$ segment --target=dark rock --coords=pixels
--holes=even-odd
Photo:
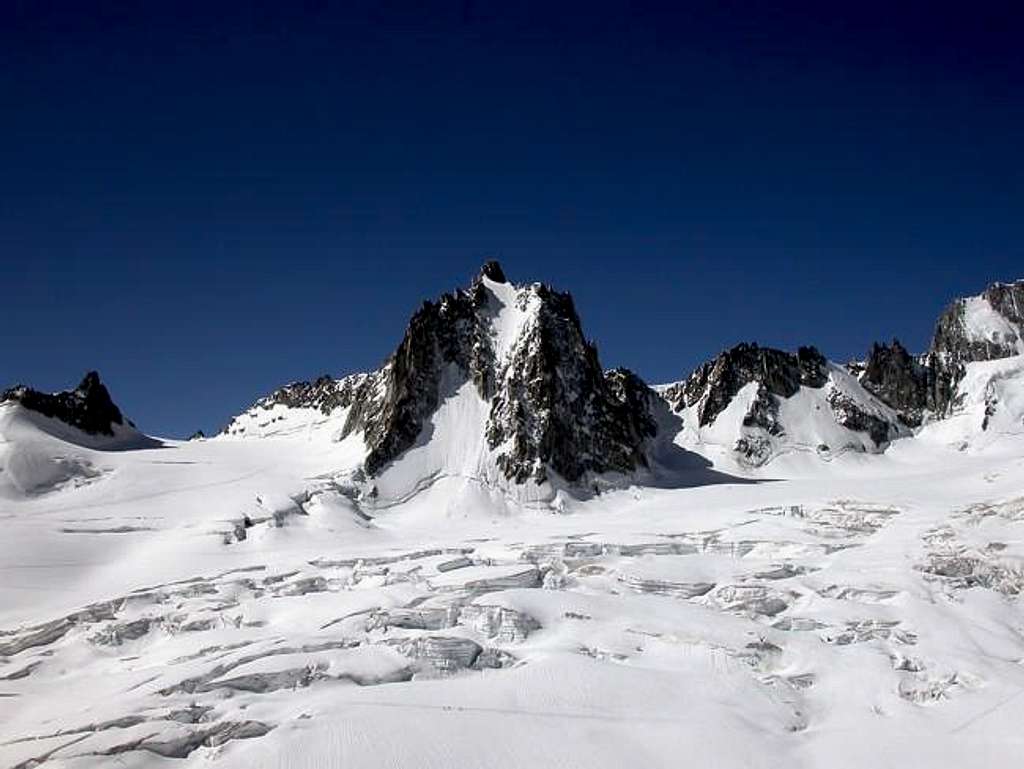
[[[783,435],[785,431],[778,418],[779,410],[779,402],[766,385],[762,384],[758,388],[757,395],[751,404],[742,421],[743,427],[764,429],[768,434],[776,437]]]
[[[738,439],[733,449],[743,460],[746,465],[756,467],[766,463],[771,458],[773,451],[771,443],[767,437],[758,435],[745,435]]]
[[[97,372],[88,372],[76,389],[52,394],[44,393],[20,384],[0,393],[0,402],[14,401],[29,409],[50,417],[58,419],[89,434],[114,435],[113,426],[126,424],[122,414],[111,398],[107,389],[102,383]]]
[[[972,362],[1000,359],[1018,354],[1018,343],[1024,331],[1024,280],[1010,284],[996,283],[988,287],[980,297],[1016,330],[993,338],[979,339],[971,335],[966,322],[967,299],[958,299],[948,306],[938,318],[929,351],[918,359],[911,356],[896,339],[889,345],[874,345],[865,363],[851,365],[851,371],[858,375],[863,386],[898,412],[908,426],[918,426],[927,412],[942,418],[955,403],[957,387],[965,373],[965,365]]]
[[[440,401],[445,372],[455,372],[456,380],[471,381],[482,398],[491,401],[486,434],[490,448],[506,447],[497,460],[506,477],[520,484],[530,478],[542,483],[551,471],[573,483],[586,473],[629,472],[646,465],[642,444],[656,432],[649,410],[650,389],[629,371],[603,372],[594,345],[585,339],[571,296],[538,284],[523,290],[536,300],[536,318],[522,338],[516,340],[509,360],[499,364],[491,333],[494,296],[479,280],[470,288],[445,295],[437,302],[428,302],[413,316],[403,340],[362,400],[357,396],[343,433],[362,430],[370,450],[364,468],[372,476],[413,446]],[[505,280],[499,265],[490,262],[481,273],[492,280]]]
[[[519,483],[531,478],[542,483],[550,470],[572,483],[587,473],[628,472],[647,465],[642,448],[645,439],[654,435],[656,429],[649,408],[650,390],[631,372],[620,370],[604,373],[594,345],[585,339],[571,296],[542,287],[537,290],[542,302],[530,337],[521,341],[501,378],[503,387],[492,400],[487,435],[490,447],[509,446],[497,459],[507,477]]]
[[[481,277],[485,277],[495,282],[502,283],[508,282],[506,277],[499,263],[494,260],[490,260],[483,265],[480,274]]]
[[[936,391],[936,380],[934,368],[924,365],[907,351],[898,340],[894,339],[889,345],[874,344],[865,363],[857,373],[861,383],[867,390],[898,412],[901,419],[907,426],[914,427],[921,425],[923,413],[927,410],[935,410],[939,397]]]
[[[489,398],[494,390],[494,361],[485,318],[479,311],[489,302],[489,293],[480,283],[469,290],[446,294],[437,302],[426,302],[412,318],[401,343],[380,372],[373,375],[373,386],[365,388],[355,399],[343,431],[345,435],[358,430],[363,432],[369,450],[364,465],[368,475],[373,475],[414,445],[428,418],[440,404],[442,379],[446,368],[453,367],[461,376],[471,378],[482,398]]]
[[[898,431],[894,425],[877,414],[871,413],[860,406],[857,402],[838,390],[833,390],[828,397],[828,402],[837,423],[855,432],[867,433],[876,446],[882,447],[898,436]]]
[[[540,284],[519,288],[515,301],[533,314],[504,360],[498,361],[492,322],[502,305],[483,280],[508,283],[498,262],[487,262],[472,285],[427,302],[413,315],[401,343],[379,371],[336,380],[326,376],[311,382],[292,382],[254,405],[265,410],[279,404],[294,408],[314,408],[326,414],[348,407],[342,437],[361,431],[369,449],[363,467],[371,478],[415,445],[441,401],[467,380],[490,406],[485,435],[490,448],[502,450],[497,461],[505,476],[518,483],[531,479],[543,483],[552,474],[574,483],[588,473],[630,472],[647,465],[643,444],[657,432],[651,409],[652,391],[634,374],[625,370],[603,371],[594,345],[586,339],[571,296]]]
[[[1018,343],[1024,331],[1024,280],[1010,284],[996,283],[988,287],[981,296],[993,310],[1007,320],[1016,331],[989,339],[979,339],[969,336],[965,320],[966,299],[955,300],[943,313],[937,323],[930,352],[937,354],[946,362],[963,363],[1000,359],[1018,354]]]
[[[752,382],[760,383],[757,412],[749,417],[752,423],[761,426],[774,424],[771,395],[788,398],[795,394],[801,386],[820,388],[826,384],[828,377],[825,357],[815,347],[800,347],[796,355],[779,350],[743,343],[723,352],[713,360],[703,364],[683,382],[666,391],[666,397],[676,410],[696,405],[700,427],[710,425],[743,387]]]
[[[357,374],[339,379],[335,379],[325,374],[310,382],[304,381],[289,383],[255,404],[256,407],[269,408],[277,404],[295,408],[314,408],[325,414],[329,414],[339,408],[344,408],[351,405],[369,377],[363,374]]]
[[[1024,280],[1019,280],[1012,283],[995,283],[988,287],[983,295],[995,311],[1019,328],[1024,328]]]

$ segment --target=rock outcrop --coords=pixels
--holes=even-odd
[[[1000,359],[1024,353],[1024,279],[1010,284],[1000,283],[991,284],[980,296],[955,300],[943,313],[937,322],[930,351],[949,363],[965,363]]]
[[[509,479],[519,483],[531,478],[539,482],[546,480],[548,468],[569,481],[579,480],[585,473],[630,472],[646,465],[642,442],[656,433],[649,406],[649,389],[634,373],[624,370],[603,372],[595,346],[585,338],[571,297],[541,285],[529,288],[536,300],[536,313],[495,376],[500,385],[492,400],[487,430],[488,446],[498,452],[498,465]]]
[[[761,466],[785,448],[829,453],[838,450],[879,451],[902,432],[893,412],[833,365],[814,347],[802,347],[795,353],[744,343],[727,350],[697,368],[687,379],[664,388],[661,393],[676,414],[687,414],[695,423],[688,429],[696,435],[713,426],[744,389],[753,386],[741,416],[729,427],[715,430],[714,441],[733,440],[732,450],[742,464]],[[807,391],[808,399],[785,419],[782,413],[783,404],[802,391]],[[816,415],[825,414],[831,429]]]
[[[919,357],[912,356],[896,339],[889,345],[874,344],[865,362],[851,364],[850,369],[868,390],[900,413],[901,419],[909,426],[918,427],[928,414],[938,419],[946,416],[957,401],[957,388],[969,363],[1002,359],[1024,353],[1024,280],[1011,283],[994,283],[979,296],[957,299],[946,308],[938,319],[929,351]]]
[[[756,381],[760,386],[758,413],[750,418],[771,432],[773,423],[772,414],[774,407],[769,395],[788,398],[795,394],[801,386],[823,387],[827,380],[825,357],[815,347],[800,347],[796,355],[772,348],[764,348],[755,344],[741,343],[700,366],[685,380],[669,388],[665,395],[677,411],[681,406],[696,407],[700,426],[710,425],[744,386]]]
[[[850,369],[866,389],[898,412],[901,420],[909,427],[920,426],[924,413],[937,410],[950,397],[940,387],[933,368],[910,354],[898,340],[894,339],[889,345],[875,343],[864,364],[851,364]]]
[[[124,425],[126,421],[103,384],[97,372],[93,371],[87,373],[76,389],[49,394],[22,385],[18,385],[0,393],[0,402],[13,401],[28,409],[59,420],[92,435],[114,436],[114,425]]]

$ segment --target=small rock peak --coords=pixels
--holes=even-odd
[[[801,346],[795,354],[769,347],[762,347],[755,343],[740,343],[702,364],[685,380],[668,390],[668,399],[676,410],[696,405],[700,427],[710,425],[745,385],[756,382],[765,394],[788,398],[797,393],[801,387],[819,389],[825,386],[828,380],[827,360],[815,347]]]
[[[486,278],[494,282],[501,283],[507,283],[508,281],[499,262],[495,260],[488,260],[482,267],[479,274],[479,278]]]
[[[100,377],[97,371],[90,371],[86,373],[76,389],[84,395],[97,391],[101,387],[103,387]]]
[[[114,435],[113,425],[123,425],[126,421],[95,371],[90,371],[83,378],[75,390],[52,393],[41,392],[22,385],[0,393],[0,402],[10,400],[16,401],[28,409],[60,420],[89,434]]]

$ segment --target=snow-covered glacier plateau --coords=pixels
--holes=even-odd
[[[629,370],[604,370],[568,295],[541,284],[514,284],[491,262],[470,284],[418,309],[394,354],[375,372],[287,384],[233,418],[219,435],[182,441],[147,436],[128,421],[96,374],[56,395],[17,385],[0,395],[0,767],[421,767],[705,767],[726,768],[1015,767],[1024,753],[1024,412],[1024,282],[997,284],[942,311],[930,349],[913,355],[897,342],[871,347],[862,360],[837,364],[810,346],[791,352],[744,344],[725,351],[676,383],[650,386]]]

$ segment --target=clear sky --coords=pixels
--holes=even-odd
[[[1024,60],[1020,3],[679,3],[423,2],[93,3],[83,1],[0,3],[0,387],[17,381],[60,390],[96,367],[126,413],[148,432],[172,436],[219,427],[254,398],[291,379],[374,368],[392,351],[419,302],[467,282],[486,258],[498,257],[513,281],[545,281],[572,292],[605,366],[625,365],[653,382],[677,379],[724,347],[746,339],[787,348],[812,342],[836,360],[861,355],[873,340],[899,336],[912,350],[925,348],[936,315],[953,296],[978,292],[993,280],[1024,277]]]

